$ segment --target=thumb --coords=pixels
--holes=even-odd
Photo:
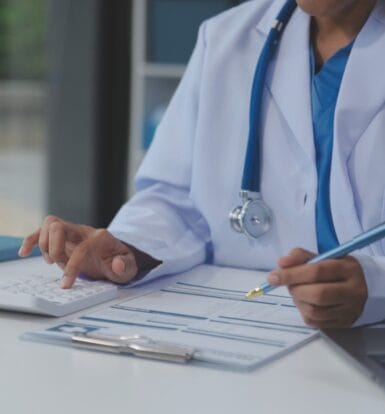
[[[288,255],[279,258],[277,263],[280,268],[286,268],[301,265],[307,262],[314,257],[315,257],[315,254],[309,251],[305,250],[301,248],[295,248],[290,251]]]
[[[127,283],[135,277],[138,272],[138,269],[134,254],[130,249],[125,253],[114,256],[111,262],[110,267],[110,271],[106,272],[107,274],[107,278],[116,283],[122,284]]]

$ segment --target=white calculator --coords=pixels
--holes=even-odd
[[[60,288],[60,277],[54,277],[46,275],[36,274],[31,273],[26,276],[8,278],[5,280],[0,280],[0,309],[38,314],[54,316],[63,316],[89,307],[118,297],[118,290],[117,286],[105,281],[94,281],[81,279],[77,279],[74,285],[71,289],[64,289]]]

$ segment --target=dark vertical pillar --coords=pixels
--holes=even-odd
[[[129,93],[129,35],[131,2],[124,0],[65,0],[51,0],[50,41],[50,102],[49,125],[49,167],[48,212],[67,219],[96,226],[106,226],[120,204],[124,201],[127,163],[128,99]]]
[[[130,69],[130,25],[131,1],[125,0],[101,1],[99,41],[100,48],[99,59],[99,84],[97,145],[98,149],[96,160],[97,165],[94,184],[95,184],[96,214],[98,223],[104,226],[108,224],[116,212],[125,200],[127,195],[127,187],[126,183],[128,171],[127,159],[128,149],[128,133]]]

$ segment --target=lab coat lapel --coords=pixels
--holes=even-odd
[[[292,133],[298,142],[300,147],[307,155],[312,160],[314,160],[314,150],[313,131],[311,110],[310,77],[309,36],[310,17],[301,10],[297,8],[284,31],[274,61],[271,62],[267,79],[267,86],[271,94],[272,98],[278,106]],[[267,34],[274,19],[270,14],[260,22],[258,29]],[[291,133],[287,138],[292,139]]]
[[[353,191],[349,176],[347,163],[354,147],[384,103],[385,99],[385,82],[384,67],[385,61],[383,51],[385,51],[385,2],[381,0],[372,14],[356,40],[349,59],[341,86],[336,109],[334,132],[334,143],[331,176],[331,204],[336,230],[340,241],[345,241],[363,230],[356,212]]]

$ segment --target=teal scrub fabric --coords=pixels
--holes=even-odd
[[[316,206],[316,224],[318,248],[320,254],[339,245],[333,222],[330,205],[330,174],[333,145],[333,139],[334,117],[338,94],[345,69],[353,44],[352,43],[341,49],[326,62],[318,72],[316,72],[315,65],[314,49],[311,50],[311,88],[312,114],[316,155],[316,163],[318,178],[318,186]]]

